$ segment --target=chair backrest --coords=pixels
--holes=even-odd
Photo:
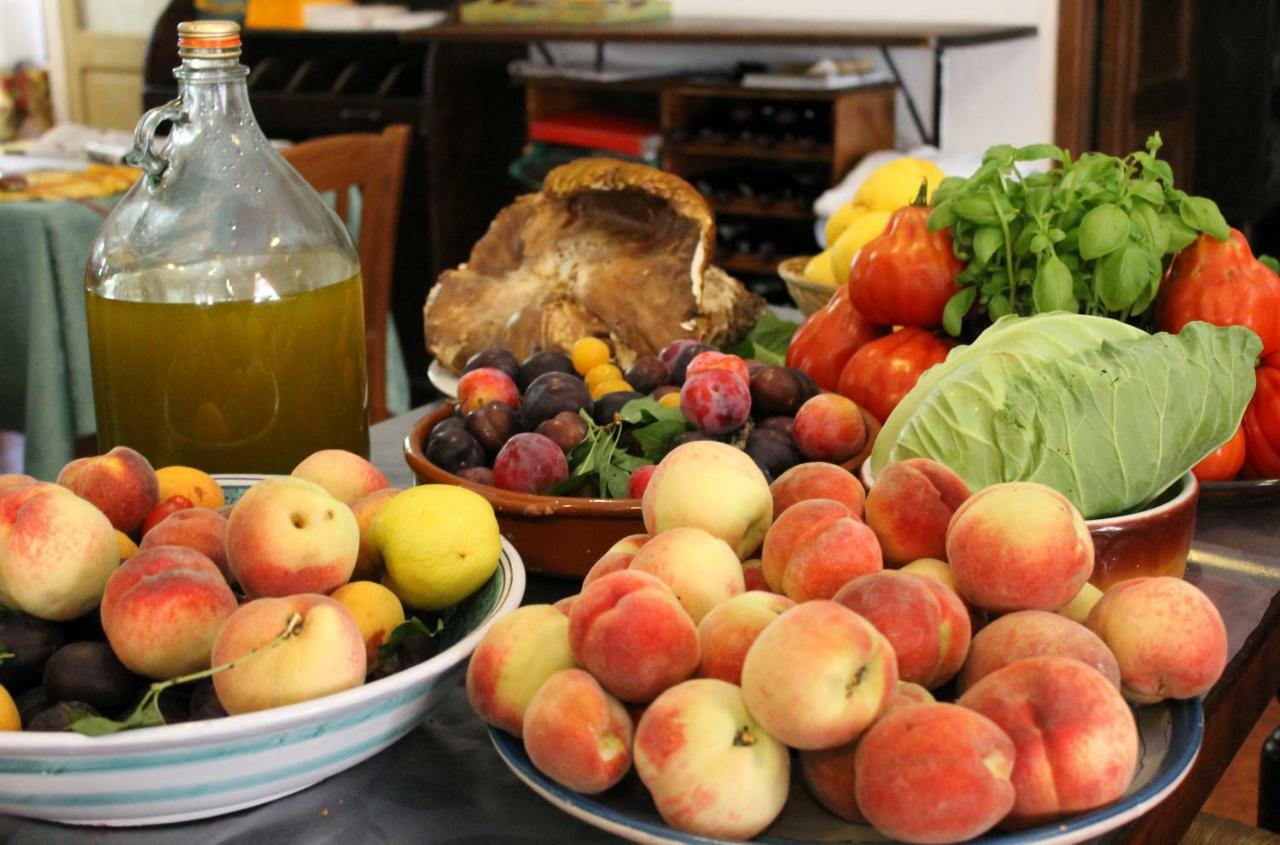
[[[328,136],[302,142],[282,150],[284,157],[319,192],[335,192],[335,211],[347,223],[349,212],[348,190],[353,186],[360,188],[359,253],[363,283],[370,416],[373,423],[387,417],[386,374],[386,336],[398,225],[406,159],[411,131],[407,125],[391,125],[379,133],[359,133]]]

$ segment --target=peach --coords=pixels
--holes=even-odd
[[[666,583],[647,572],[628,570],[603,576],[584,589],[572,606],[569,617],[569,640],[576,659],[613,695],[625,702],[642,702],[651,700],[664,690],[690,677],[697,668],[700,657],[698,635],[692,620]]]
[[[1075,596],[1068,603],[1054,611],[1059,615],[1081,624],[1085,623],[1093,607],[1103,596],[1102,590],[1090,583],[1086,582]]]
[[[1107,590],[1091,611],[1086,624],[1114,652],[1118,665],[1122,692],[1129,700],[1140,703],[1151,703],[1170,698],[1189,698],[1206,694],[1219,679],[1226,665],[1228,645],[1225,627],[1219,611],[1208,597],[1193,585],[1175,577],[1145,577],[1118,582]]]
[[[690,527],[676,527],[653,537],[634,556],[628,569],[653,574],[669,586],[696,625],[716,605],[744,592],[745,588],[741,562],[727,543],[701,529]]]
[[[868,432],[865,419],[859,407],[852,400],[834,393],[822,393],[807,400],[796,413],[791,433],[800,452],[812,460],[841,463],[854,457],[865,448]]]
[[[897,567],[920,558],[944,558],[946,554],[946,537],[949,523],[953,515],[970,494],[969,486],[955,473],[944,465],[928,459],[911,459],[890,465],[882,470],[867,495],[864,518],[879,539],[888,565]]]
[[[216,511],[195,507],[176,511],[168,515],[143,536],[140,548],[145,549],[160,546],[183,546],[200,552],[212,561],[229,581],[232,577],[227,559],[226,546],[227,520]]]
[[[717,679],[693,679],[670,688],[650,704],[636,727],[634,753],[636,770],[664,820],[674,828],[706,837],[748,839],[766,829],[784,808],[789,790],[790,766],[789,751],[754,719],[745,704],[741,689]]]
[[[733,597],[711,609],[698,624],[701,659],[697,674],[701,677],[717,678],[736,685],[740,685],[742,665],[747,652],[759,633],[783,612],[796,604],[787,597],[768,592],[750,591]]]
[[[347,583],[334,591],[330,597],[345,607],[356,623],[365,644],[367,665],[371,668],[378,663],[381,647],[387,643],[395,629],[406,621],[403,605],[392,591],[379,583],[367,581]]]
[[[155,470],[158,484],[158,501],[162,502],[178,494],[192,502],[193,506],[215,509],[225,506],[225,497],[221,487],[213,477],[198,469],[180,465],[170,465]]]
[[[629,535],[614,543],[596,562],[588,571],[583,580],[583,587],[606,574],[627,569],[638,552],[651,537],[647,534],[634,534]]]
[[[775,520],[789,507],[799,501],[822,498],[838,501],[846,505],[853,514],[861,518],[864,509],[865,493],[863,486],[852,473],[838,465],[821,461],[797,464],[780,475],[770,485],[773,502],[773,511]]]
[[[121,558],[115,530],[106,516],[96,506],[53,483],[10,484],[6,492],[0,493],[0,603],[49,621],[63,621],[79,617],[98,605],[109,576],[118,566]]]
[[[0,474],[0,495],[1,495],[11,490],[37,483],[37,480],[31,476],[23,474],[9,473],[11,474]]]
[[[96,506],[107,516],[113,526],[127,534],[135,535],[150,512],[160,502],[158,481],[154,469],[144,456],[129,447],[117,446],[105,454],[73,460],[63,467],[57,478],[57,482]]]
[[[1023,827],[1098,807],[1123,796],[1135,773],[1139,750],[1139,736],[1134,716],[1118,690],[1098,671],[1074,658],[1047,656],[1020,659],[984,677],[960,697],[957,704],[982,714],[1000,726],[1012,740],[1016,750],[1011,779],[1016,793],[1013,807],[1004,824],[1009,828]]]
[[[646,530],[651,535],[676,527],[687,526],[701,528],[728,543],[740,559],[745,559],[759,546],[772,520],[772,498],[766,478],[753,460],[742,451],[730,445],[713,441],[695,441],[676,447],[663,458],[649,483],[642,500],[643,517]]]
[[[535,767],[553,780],[579,793],[596,794],[613,786],[631,769],[633,726],[630,717],[622,704],[603,690],[591,675],[580,669],[564,669],[550,676],[540,687],[526,708],[522,731],[525,750]]]
[[[359,547],[360,532],[356,519],[350,508],[313,483],[294,477],[271,477],[257,483],[237,502],[228,520],[226,545],[229,565],[237,581],[250,597],[292,595],[302,593],[326,593],[347,582],[353,571]]]
[[[1056,656],[1075,658],[1096,669],[1116,688],[1120,689],[1120,671],[1115,657],[1105,643],[1085,626],[1053,613],[1032,610],[1007,614],[993,621],[975,636],[958,682],[959,690],[965,690],[993,672],[1017,660],[1029,657]]]
[[[828,600],[810,600],[784,612],[758,635],[746,656],[742,669],[742,691],[750,713],[769,733],[795,749],[833,748],[854,739],[878,716],[897,684],[897,664],[891,645],[869,622],[844,606]]]
[[[352,580],[380,580],[385,571],[385,564],[380,550],[373,541],[371,527],[383,505],[402,490],[398,488],[386,487],[360,497],[351,503],[350,508],[356,519],[359,532],[359,541],[356,562],[351,576]]]
[[[467,695],[473,709],[489,723],[515,736],[521,736],[525,710],[540,686],[555,673],[578,665],[569,643],[569,618],[550,604],[525,605],[496,621],[484,636],[471,657],[466,676]]]
[[[764,577],[762,560],[758,558],[753,558],[742,562],[745,591],[761,591],[772,592]]]
[[[515,409],[520,403],[520,392],[516,382],[505,372],[495,367],[479,367],[463,374],[458,383],[457,394],[460,409],[463,414],[480,409],[492,402],[503,402]]]
[[[848,583],[836,593],[834,600],[861,615],[887,638],[897,658],[899,679],[933,689],[947,682],[959,672],[969,650],[971,631],[968,611],[955,593],[933,580],[895,570],[869,574]]]
[[[210,662],[215,666],[235,662],[234,667],[213,675],[213,683],[218,700],[229,714],[247,713],[305,701],[359,686],[364,682],[367,666],[365,644],[355,620],[339,602],[319,594],[298,594],[280,598],[270,597],[253,600],[240,607],[226,620],[214,643]],[[284,634],[295,614],[301,620],[295,629],[275,645],[268,645]]]
[[[1015,804],[1015,788],[1010,779],[1015,766],[1015,743],[994,720],[952,704],[933,703],[902,707],[876,722],[859,742],[855,760],[856,802],[865,818],[883,835],[911,843],[945,843],[966,840],[984,833],[1001,821]]]
[[[953,571],[947,562],[939,559],[926,557],[915,560],[902,566],[898,571],[929,578],[958,593],[958,586]]]
[[[853,579],[881,570],[883,566],[880,548],[872,531],[842,504],[833,500],[811,499],[794,504],[771,526],[765,538],[762,559],[764,577],[770,588],[800,602],[816,599],[830,599],[840,588]]]
[[[113,652],[130,671],[155,679],[166,679],[208,669],[213,645],[225,621],[237,610],[237,602],[222,571],[210,558],[195,549],[174,545],[155,545],[142,549],[117,569],[107,581],[100,609],[102,626]]]
[[[325,449],[313,453],[304,459],[292,470],[291,475],[311,482],[323,488],[337,500],[349,505],[362,497],[390,486],[386,476],[366,459],[354,453],[340,449]]]
[[[578,593],[560,599],[552,604],[555,608],[567,617],[571,611],[572,606],[578,597]]]
[[[956,578],[960,595],[978,607],[997,612],[1033,609],[1052,611],[1072,600],[1093,572],[1094,552],[1092,538],[1081,514],[1063,495],[1049,487],[1035,483],[1015,482],[990,486],[974,494],[959,507],[952,518],[946,536],[946,554]]]
[[[883,713],[887,713],[899,707],[922,703],[932,703],[937,700],[928,689],[916,683],[899,680],[895,690],[885,707]]]

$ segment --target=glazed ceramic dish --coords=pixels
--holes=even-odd
[[[1188,472],[1173,485],[1149,508],[1126,515],[1086,520],[1095,547],[1095,568],[1089,582],[1103,590],[1120,579],[1144,576],[1164,576],[1183,577],[1194,534],[1197,504],[1200,488],[1193,474]],[[861,467],[862,479],[868,490],[875,481],[868,462]]]
[[[1105,806],[1030,829],[1009,833],[994,831],[971,841],[967,845],[1069,845],[1090,840],[1132,821],[1155,807],[1182,782],[1196,758],[1203,736],[1203,712],[1199,698],[1140,707],[1136,712],[1141,746],[1138,768],[1133,782],[1122,798]],[[519,739],[490,727],[491,740],[506,765],[528,787],[557,808],[593,826],[632,842],[668,845],[727,845],[726,841],[683,833],[665,824],[633,771],[618,785],[597,797],[578,794],[549,779],[532,765]],[[817,806],[794,776],[789,799],[780,817],[755,841],[765,843],[882,843],[887,841],[868,826],[847,823]]]
[[[79,825],[161,825],[218,815],[265,803],[311,786],[372,756],[412,731],[430,710],[455,684],[466,660],[490,625],[520,604],[525,588],[525,572],[517,551],[504,540],[498,570],[484,586],[461,603],[443,631],[440,653],[419,664],[363,686],[310,701],[251,714],[129,731],[93,738],[71,733],[0,733],[0,812]],[[258,478],[239,476],[219,478],[231,502]]]

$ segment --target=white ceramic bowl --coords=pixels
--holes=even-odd
[[[250,714],[130,731],[94,738],[72,733],[0,733],[0,812],[67,823],[122,826],[162,824],[218,815],[265,803],[303,789],[365,760],[411,732],[442,697],[454,688],[467,659],[491,623],[520,605],[525,588],[525,571],[517,551],[504,539],[499,567],[487,584],[460,604],[442,632],[447,648],[418,665],[351,690],[293,705]]]

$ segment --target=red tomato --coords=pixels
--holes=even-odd
[[[180,495],[173,495],[156,506],[147,516],[143,523],[141,531],[143,536],[157,524],[173,512],[194,507],[193,503],[187,497]]]
[[[840,374],[835,391],[849,398],[883,422],[901,400],[914,386],[922,373],[930,367],[944,360],[954,342],[940,338],[928,330],[916,327],[906,327],[894,333],[866,344],[853,354]]]
[[[879,335],[880,331],[851,305],[847,286],[840,286],[826,306],[809,317],[794,334],[787,351],[786,364],[804,371],[824,390],[834,390],[843,367],[856,350]]]
[[[1228,481],[1234,479],[1244,465],[1246,450],[1243,423],[1230,440],[1208,455],[1193,467],[1192,472],[1200,482]]]
[[[1255,259],[1245,238],[1238,230],[1232,229],[1231,238],[1221,243],[1208,234],[1201,234],[1193,244],[1176,255],[1162,284],[1156,305],[1156,323],[1159,330],[1177,333],[1188,321],[1201,320],[1220,326],[1241,325],[1252,329],[1263,342],[1263,357],[1280,348],[1280,277]]]
[[[965,267],[953,254],[950,229],[929,232],[927,225],[930,208],[912,205],[898,209],[890,219],[885,231],[857,252],[848,278],[852,302],[864,316],[875,324],[932,327],[941,325],[944,309],[949,299],[960,290],[954,279]]]
[[[1256,369],[1256,387],[1254,395],[1246,409],[1242,426],[1244,433],[1246,454],[1243,471],[1246,476],[1257,478],[1280,478],[1280,356],[1273,355],[1263,361],[1263,365]]]

